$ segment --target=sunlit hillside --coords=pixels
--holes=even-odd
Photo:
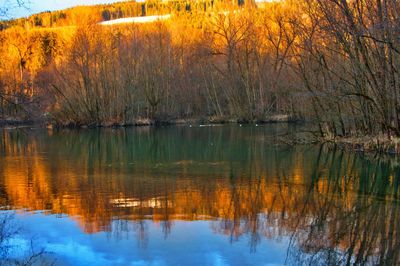
[[[240,40],[246,35],[255,33],[256,28],[262,27],[265,19],[272,20],[283,11],[289,14],[296,7],[281,3],[264,3],[262,9],[251,3],[236,4],[220,2],[201,2],[185,3],[172,1],[156,3],[123,3],[90,7],[79,7],[61,11],[38,14],[25,19],[7,22],[7,26],[1,33],[4,40],[2,48],[6,56],[1,69],[4,76],[4,90],[9,94],[15,92],[17,83],[18,101],[41,102],[40,106],[33,104],[21,111],[18,104],[3,108],[10,117],[31,115],[42,117],[47,114],[60,124],[93,125],[135,124],[138,119],[167,121],[173,119],[211,117],[217,121],[234,118],[244,120],[267,119],[265,111],[270,110],[272,114],[289,114],[291,107],[290,98],[277,99],[272,93],[267,101],[265,92],[259,90],[256,79],[265,79],[260,71],[249,73],[251,67],[267,67],[251,63],[244,69],[239,61],[242,55],[237,54],[237,59],[228,57],[225,51],[230,46],[239,48],[251,45],[256,53],[264,57],[273,46],[265,34],[264,40],[247,39],[253,44]],[[236,75],[220,79],[221,70],[228,71],[233,65],[227,63],[227,59],[232,61],[236,70],[244,73],[228,94],[217,89],[225,82],[232,82]],[[288,52],[289,46],[283,47],[275,54],[276,68],[270,69],[276,77],[289,70],[284,65],[280,55]],[[270,80],[263,84],[277,88],[284,83]],[[288,46],[294,36],[286,36]],[[262,29],[272,32],[278,30],[269,27]],[[110,73],[114,73],[114,78],[108,79]],[[98,65],[96,57],[103,62]],[[109,29],[104,25],[115,25]],[[259,47],[258,41],[265,42]],[[139,7],[141,13],[135,12]],[[95,115],[92,108],[97,110]],[[215,73],[209,72],[213,68]]]
[[[215,1],[204,0],[200,1],[138,1],[128,1],[109,4],[90,6],[79,6],[59,11],[49,11],[31,15],[25,18],[15,19],[1,22],[2,28],[17,26],[28,28],[47,28],[67,26],[74,26],[79,25],[85,22],[104,22],[112,20],[135,17],[145,17],[157,15],[173,14],[197,12],[212,12],[229,9],[240,6],[249,5],[257,6],[261,8],[272,3],[276,3],[281,1],[262,0],[248,3],[240,0],[236,3],[231,1]]]

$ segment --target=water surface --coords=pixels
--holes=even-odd
[[[281,125],[257,126],[228,125],[211,127],[185,126],[177,127],[50,131],[38,129],[1,130],[0,135],[0,204],[3,216],[8,217],[13,228],[18,228],[7,243],[8,251],[2,255],[4,260],[29,258],[30,254],[41,253],[41,260],[64,265],[238,265],[371,264],[398,264],[400,251],[399,166],[395,159],[343,152],[334,148],[318,145],[288,146],[275,144],[280,136],[297,132],[299,128]]]

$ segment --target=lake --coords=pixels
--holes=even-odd
[[[276,125],[175,126],[154,128],[150,127],[117,129],[55,130],[25,128],[0,130],[0,253],[5,264],[23,261],[61,265],[314,265],[376,264],[392,265],[400,263],[400,203],[399,199],[400,167],[395,158],[345,152],[328,145],[303,145],[291,146],[280,144],[279,138],[301,131],[298,126]]]

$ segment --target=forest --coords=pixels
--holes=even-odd
[[[291,0],[260,2],[243,1],[234,2],[216,1],[123,2],[107,5],[77,7],[61,11],[46,12],[19,19],[2,21],[0,35],[0,121],[42,121],[61,126],[118,126],[173,122],[200,119],[212,123],[232,121],[261,123],[279,120],[288,121],[309,121],[315,126],[317,134],[324,138],[364,136],[384,136],[390,139],[400,136],[400,14],[400,2],[393,0]],[[135,23],[104,26],[98,22],[120,18],[171,13],[171,19],[149,23]]]

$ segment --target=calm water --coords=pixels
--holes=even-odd
[[[329,264],[334,265],[351,263],[364,264],[400,264],[400,212],[399,189],[400,167],[394,159],[359,155],[319,146],[301,146],[291,147],[273,144],[283,134],[291,134],[298,129],[280,125],[267,126],[238,126],[145,128],[68,131],[50,131],[39,129],[0,130],[0,206],[4,223],[0,223],[0,233],[12,230],[7,239],[1,242],[0,253],[4,262],[32,259],[32,253],[41,255],[31,261],[70,265],[280,265]]]

